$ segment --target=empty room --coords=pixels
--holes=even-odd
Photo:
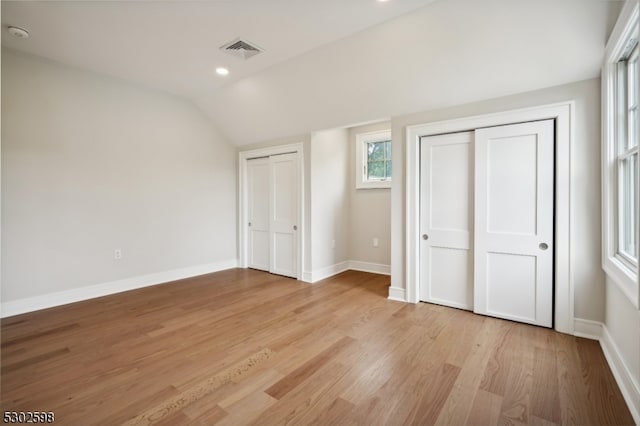
[[[331,0],[1,1],[0,403],[4,424],[51,423],[66,425],[526,425],[640,425],[639,138],[639,0]]]

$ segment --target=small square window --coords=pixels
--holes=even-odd
[[[391,140],[385,141],[367,142],[367,164],[366,169],[367,173],[366,177],[367,181],[378,180],[389,180],[391,177]]]
[[[392,147],[391,134],[389,130],[358,134],[356,136],[356,188],[390,188],[392,168]]]

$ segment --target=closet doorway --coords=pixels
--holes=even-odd
[[[297,144],[259,150],[240,152],[240,217],[239,221],[240,245],[240,266],[261,270],[276,274],[301,279],[302,241],[302,173],[301,156],[302,146]]]
[[[573,126],[575,106],[573,101],[559,103],[453,119],[422,124],[410,125],[405,128],[405,176],[404,191],[406,203],[404,265],[392,269],[392,285],[389,298],[415,303],[429,296],[421,284],[423,273],[421,262],[421,249],[424,233],[421,226],[421,140],[426,137],[455,133],[474,132],[473,158],[473,167],[476,162],[475,129],[507,127],[513,124],[553,120],[554,127],[553,166],[553,235],[551,241],[543,240],[537,242],[537,250],[551,255],[552,267],[552,287],[551,326],[557,331],[572,334],[575,328],[574,319],[574,286],[571,270],[570,246],[573,223],[571,219],[571,148],[575,138]],[[467,253],[467,272],[473,270],[473,300],[466,299],[466,309],[476,309],[476,288],[475,283],[476,253]],[[470,251],[475,249],[475,219],[477,199],[471,198],[474,207],[473,218],[467,225],[470,238],[467,242]],[[489,260],[489,268],[500,265],[499,255]],[[469,186],[473,198],[476,191],[475,172],[474,168],[473,188]],[[450,262],[465,263],[460,258]],[[501,279],[509,281],[509,277],[503,275]],[[508,145],[500,147],[495,147],[509,149]],[[404,164],[395,165],[397,169]],[[426,235],[430,241],[432,235]],[[517,233],[521,231],[512,229]]]
[[[548,327],[552,327],[553,287],[553,246],[554,120],[540,121],[484,128],[466,132],[422,137],[420,143],[420,300],[471,310],[476,313]]]

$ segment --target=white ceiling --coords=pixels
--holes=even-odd
[[[120,77],[177,94],[190,97],[203,93],[212,94],[221,87],[291,58],[427,4],[433,0],[399,0],[381,3],[374,0],[223,0],[193,1],[2,1],[2,45],[68,64]],[[222,52],[218,48],[238,37],[243,37],[263,48],[266,52],[245,61]],[[30,39],[22,40],[7,36],[6,25],[22,27],[30,31]],[[217,66],[226,66],[232,73],[222,79],[213,72]]]
[[[372,0],[239,0],[177,1],[82,1],[20,2],[2,1],[2,45],[79,67],[108,74],[185,97],[195,102],[230,141],[239,145],[270,139],[525,91],[598,76],[605,40],[621,7],[622,1],[582,0],[393,0],[382,3]],[[240,36],[266,49],[262,54],[244,61],[219,51],[218,47]],[[7,24],[26,28],[32,37],[23,41],[7,35]],[[214,68],[227,65],[232,74],[223,78],[215,75]]]

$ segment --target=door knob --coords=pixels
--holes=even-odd
[[[547,250],[548,248],[548,244],[547,244],[543,242],[539,244],[539,248],[542,250]]]
[[[295,224],[293,227],[293,230],[297,230],[297,226]]]
[[[248,226],[251,227],[251,222],[250,223],[249,221]]]
[[[423,240],[428,240],[428,238],[429,238],[427,234],[423,234],[422,237]]]

